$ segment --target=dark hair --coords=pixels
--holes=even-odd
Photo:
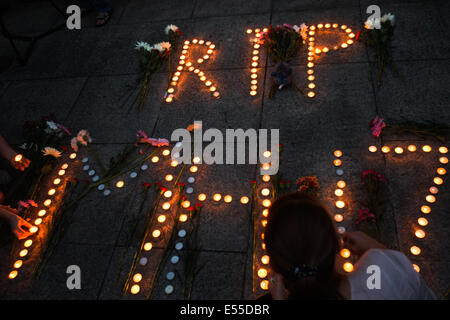
[[[339,240],[333,220],[327,210],[317,198],[301,193],[293,193],[281,197],[274,202],[270,209],[267,227],[265,234],[265,241],[272,269],[283,276],[285,286],[289,293],[288,299],[344,299],[338,290],[341,277],[335,270],[335,259],[339,249]]]

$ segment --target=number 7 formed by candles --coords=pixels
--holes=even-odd
[[[314,98],[316,94],[314,90],[316,88],[314,71],[314,62],[321,53],[327,53],[331,50],[327,47],[320,48],[317,46],[315,46],[315,40],[316,32],[334,30],[339,30],[346,33],[348,39],[339,45],[332,48],[332,50],[336,51],[340,49],[346,49],[350,45],[354,43],[355,34],[351,31],[353,30],[345,25],[338,26],[340,25],[336,23],[318,23],[320,24],[308,26],[307,42],[308,46],[307,69],[308,90],[307,95],[310,98]]]
[[[251,71],[250,92],[249,92],[251,96],[255,96],[257,94],[258,84],[258,73],[257,75],[258,70],[260,54],[260,49],[261,45],[259,39],[261,36],[261,31],[260,27],[255,29],[247,29],[246,32],[250,37],[254,34],[254,38],[251,38],[252,47]],[[267,32],[268,28],[264,28],[262,32]]]
[[[178,83],[181,76],[181,72],[185,69],[196,74],[199,78],[205,85],[215,98],[220,98],[220,93],[218,92],[216,87],[211,80],[207,79],[205,74],[199,67],[203,62],[207,61],[214,52],[215,46],[211,41],[200,40],[195,38],[191,41],[187,40],[184,43],[177,68],[172,77],[165,97],[166,97],[165,101],[170,104],[173,100]],[[192,45],[206,46],[206,51],[204,55],[193,62],[193,57],[190,56],[190,50]],[[195,62],[198,66],[193,66]]]

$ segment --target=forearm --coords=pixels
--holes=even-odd
[[[11,148],[6,140],[0,135],[0,156],[8,160],[11,160],[16,154],[16,152]]]

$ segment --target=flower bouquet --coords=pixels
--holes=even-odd
[[[389,65],[396,71],[396,69],[392,59],[391,44],[394,33],[395,25],[395,16],[390,13],[384,15],[379,19],[372,17],[366,20],[364,27],[358,35],[359,38],[375,51],[377,62],[377,78],[378,86],[381,86],[381,80],[386,66]]]
[[[296,182],[297,188],[297,192],[308,194],[317,197],[319,196],[320,184],[319,186],[318,178],[315,176],[306,176],[299,178]]]
[[[304,23],[300,26],[294,25],[285,24],[274,27],[270,26],[262,31],[257,39],[259,44],[263,44],[267,49],[267,51],[272,61],[276,63],[275,71],[272,74],[272,86],[268,97],[273,97],[276,88],[280,90],[284,87],[293,84],[297,90],[302,91],[292,82],[292,69],[289,65],[289,63],[296,55],[307,38],[307,27]]]
[[[166,36],[168,37],[168,41],[161,42],[151,45],[147,42],[139,41],[136,43],[135,48],[138,51],[140,72],[139,78],[140,86],[139,90],[129,107],[130,110],[138,101],[138,107],[139,111],[143,109],[150,90],[150,82],[152,77],[166,60],[169,60],[169,75],[170,73],[170,52],[175,49],[176,49],[178,40],[181,35],[181,32],[176,25],[168,25],[165,29]],[[128,96],[125,102],[130,98],[130,96]]]

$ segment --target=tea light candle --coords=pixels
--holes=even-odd
[[[264,188],[261,190],[261,194],[264,196],[268,196],[270,194],[270,190],[268,188]]]
[[[266,226],[268,222],[266,219],[264,219],[261,221],[261,225],[264,227],[266,227]]]
[[[232,201],[232,196],[230,195],[226,195],[224,198],[224,202],[227,203],[231,203]]]
[[[197,156],[193,158],[193,163],[196,164],[200,163],[201,160],[200,157]]]
[[[69,158],[73,160],[74,159],[78,156],[77,155],[76,153],[71,153],[69,156]]]
[[[42,223],[42,219],[41,218],[37,218],[34,222],[35,225],[40,225]]]
[[[429,206],[423,205],[421,208],[421,212],[425,214],[429,214],[431,212],[431,208]]]
[[[162,208],[165,210],[168,210],[170,207],[171,206],[169,202],[165,202],[162,204]]]
[[[62,169],[58,171],[58,175],[61,176],[63,176],[65,174],[65,170]]]
[[[268,217],[269,213],[269,211],[267,208],[262,211],[262,215],[265,217]]]
[[[395,153],[398,154],[402,154],[404,152],[403,148],[399,147],[396,147],[394,150]]]
[[[335,214],[334,219],[336,222],[342,222],[344,218],[343,217],[341,214]]]
[[[261,260],[262,264],[267,265],[269,264],[270,259],[268,255],[263,255],[261,258]]]
[[[373,153],[377,151],[377,147],[375,146],[370,146],[368,149],[369,151]]]
[[[166,216],[164,215],[159,215],[157,219],[159,223],[164,223],[166,220]]]
[[[382,152],[385,153],[389,153],[390,152],[390,148],[387,146],[383,146],[381,149]]]
[[[343,248],[340,252],[341,257],[345,258],[345,259],[350,257],[351,253],[349,252],[351,251],[345,248]]]
[[[213,200],[217,202],[221,200],[222,197],[221,194],[217,193],[213,195]]]
[[[334,151],[334,156],[338,158],[342,156],[342,154],[343,154],[341,150],[338,150]]]
[[[165,156],[166,156],[170,155],[170,150],[168,149],[166,149],[162,151],[162,155]]]
[[[439,152],[443,154],[449,153],[448,152],[448,148],[446,147],[439,147]]]
[[[422,148],[423,151],[429,153],[427,152],[431,152],[432,149],[431,146],[427,145],[424,145]]]
[[[198,167],[194,165],[190,167],[190,172],[192,173],[196,173],[198,171]]]
[[[446,174],[446,170],[443,168],[438,168],[437,171],[438,174],[441,175],[445,175]]]
[[[448,162],[448,158],[446,157],[441,157],[440,159],[439,157],[439,162],[443,164],[447,164]]]
[[[352,272],[354,269],[354,267],[352,263],[348,262],[347,262],[343,264],[343,270],[348,273]]]
[[[270,168],[270,163],[264,163],[262,166],[263,169],[265,170],[269,170]]]
[[[18,271],[16,270],[14,270],[10,272],[8,276],[9,279],[13,279],[17,277],[18,273]]]
[[[181,203],[181,204],[183,208],[189,208],[191,204],[190,201],[186,200]]]
[[[46,210],[43,209],[38,212],[38,216],[42,217],[43,216],[46,214]]]
[[[417,219],[419,225],[424,226],[428,225],[428,220],[426,218],[420,217],[419,219],[418,217],[418,221]]]
[[[417,149],[415,145],[410,145],[407,147],[408,151],[413,152],[415,152]]]
[[[47,207],[51,205],[52,200],[50,199],[46,199],[43,204],[45,205],[43,206],[47,206]]]
[[[435,177],[433,180],[433,182],[437,185],[441,185],[443,183],[443,179],[439,177]]]
[[[24,247],[28,248],[29,247],[32,245],[33,241],[30,239],[26,240],[24,243]]]
[[[169,182],[173,180],[174,176],[173,178],[173,175],[169,174],[165,176],[165,180]]]
[[[269,281],[267,280],[263,280],[262,282],[261,280],[260,286],[262,290],[268,290],[269,288]]]
[[[336,204],[335,204],[337,208],[341,208],[341,209],[345,207],[345,202],[340,200],[336,201]]]
[[[66,163],[64,163],[61,167],[61,169],[66,170],[68,168],[68,164]]]
[[[149,251],[151,250],[153,246],[151,242],[146,242],[148,243],[145,243],[143,248],[144,248],[145,251]]]
[[[334,193],[335,193],[335,195],[339,197],[343,196],[343,192],[344,193],[342,189],[336,189]]]
[[[13,264],[14,268],[18,269],[19,268],[23,265],[23,261],[21,260],[17,260],[16,262],[15,260],[14,266]]]
[[[334,165],[337,166],[341,166],[342,165],[342,161],[339,159],[335,159],[333,162]]]
[[[269,158],[271,156],[271,152],[269,151],[265,151],[263,154],[264,157]]]
[[[437,189],[439,188],[432,186],[434,187],[430,187],[429,191],[431,192],[429,193],[436,194],[437,194],[439,190]]]
[[[157,156],[153,156],[151,159],[152,163],[157,163],[159,161],[159,157]]]
[[[60,178],[57,178],[53,180],[53,184],[57,185],[60,184],[61,180]]]
[[[23,249],[19,252],[19,256],[22,257],[26,256],[28,254],[28,250],[27,249]]]
[[[421,249],[417,246],[411,246],[410,251],[413,255],[419,255],[421,253]]]
[[[415,231],[415,236],[420,239],[424,238],[426,236],[425,232],[421,229],[419,229]]]
[[[161,231],[158,229],[157,229],[152,232],[152,236],[155,238],[157,238],[161,235]]]
[[[337,186],[342,189],[345,188],[346,184],[346,182],[342,180],[341,180],[337,182]]]
[[[205,201],[206,199],[206,195],[203,193],[202,193],[198,195],[198,200],[201,201]]]
[[[182,222],[186,222],[188,218],[189,217],[185,214],[181,214],[179,218],[179,221]]]
[[[412,265],[414,269],[416,272],[420,272],[420,267],[416,264],[414,264]]]
[[[49,196],[50,194],[50,196],[55,194],[56,192],[56,190],[52,188],[53,189],[49,189],[48,194]]]
[[[17,154],[14,159],[15,162],[21,162],[23,158],[23,156],[21,154]]]
[[[263,268],[259,268],[261,269],[258,269],[257,273],[258,275],[258,277],[263,278],[267,277],[268,273],[267,269]]]
[[[132,286],[130,290],[130,291],[133,295],[138,294],[140,290],[140,286],[136,284]]]
[[[247,34],[251,34],[252,33],[252,29],[247,29],[246,32]]]
[[[436,201],[436,197],[432,195],[427,195],[426,197],[426,201],[430,203],[434,203]]]
[[[246,196],[242,196],[240,200],[241,203],[243,204],[247,204],[249,202],[249,198]]]
[[[172,192],[171,190],[168,190],[164,192],[164,197],[169,198],[171,197],[173,193]]]
[[[133,277],[133,281],[137,283],[141,281],[142,279],[142,274],[138,273],[136,273]]]
[[[266,199],[262,201],[262,205],[267,208],[268,207],[272,206],[271,205],[271,200],[267,199]]]
[[[262,180],[265,182],[269,182],[271,178],[270,177],[269,175],[263,175]]]
[[[124,182],[125,181],[121,180],[117,182],[116,185],[117,188],[123,188],[124,186]]]

